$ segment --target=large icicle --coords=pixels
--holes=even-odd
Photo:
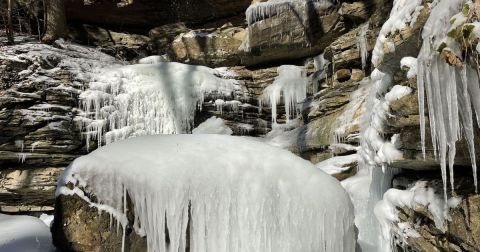
[[[368,44],[367,35],[369,27],[369,22],[361,27],[360,32],[358,35],[357,40],[357,46],[359,53],[361,57],[362,66],[362,70],[365,70],[367,62],[368,56]]]
[[[87,133],[87,143],[90,138],[98,139],[98,145],[112,142],[133,136],[157,134],[185,133],[191,130],[195,111],[198,105],[202,103],[206,94],[215,94],[222,97],[227,96],[232,96],[237,87],[237,81],[225,79],[217,77],[218,71],[207,67],[161,62],[162,63],[133,65],[110,69],[97,76],[96,80],[90,83],[90,87],[80,95],[82,102],[82,107],[85,112],[85,117],[79,118],[83,123]]]
[[[99,203],[90,203],[111,213],[121,220],[119,224],[126,225],[123,206],[125,188],[134,206],[135,220],[133,227],[137,233],[146,236],[149,251],[184,251],[189,236],[190,251],[232,251],[256,251],[260,252],[305,251],[325,252],[338,251],[353,252],[355,248],[355,235],[353,221],[353,209],[347,193],[334,178],[315,168],[311,163],[300,158],[287,151],[246,138],[220,135],[158,135],[133,138],[108,145],[75,160],[64,173],[59,181],[57,194],[75,194],[85,199],[84,190],[95,195]],[[166,230],[171,244],[166,244]],[[64,185],[70,184],[76,186],[72,189]],[[190,232],[186,236],[188,222]]]
[[[474,144],[474,135],[473,131],[474,125],[473,119],[474,113],[471,108],[475,109],[476,115],[480,110],[480,106],[476,106],[476,101],[480,92],[480,84],[477,71],[466,65],[459,67],[450,66],[438,53],[445,48],[455,52],[459,52],[459,47],[455,41],[447,35],[452,27],[457,25],[457,21],[462,13],[456,14],[462,10],[463,4],[469,1],[459,0],[442,0],[433,8],[422,33],[423,43],[418,59],[418,76],[417,80],[421,131],[422,150],[425,157],[425,98],[427,102],[431,136],[435,155],[439,160],[441,165],[442,177],[444,184],[444,197],[447,198],[447,164],[450,172],[449,176],[452,190],[454,186],[454,160],[456,153],[456,142],[461,139],[463,132],[468,144],[474,177],[475,188],[477,188],[477,171]]]
[[[265,102],[271,106],[272,122],[277,123],[277,105],[283,96],[283,102],[285,107],[286,118],[288,122],[297,112],[296,107],[297,103],[303,101],[306,97],[306,88],[308,81],[304,67],[289,65],[283,65],[277,68],[278,75],[275,79],[275,81],[263,91],[261,103]]]

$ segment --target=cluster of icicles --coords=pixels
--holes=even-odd
[[[97,140],[99,146],[127,138],[141,135],[186,133],[191,130],[196,109],[202,104],[206,94],[222,97],[232,97],[238,87],[236,81],[217,77],[218,71],[204,66],[196,66],[174,63],[161,62],[154,64],[142,64],[119,67],[110,69],[99,75],[80,96],[85,114],[78,118],[85,131],[88,145],[91,139]]]
[[[428,105],[428,115],[433,148],[435,157],[439,158],[441,166],[445,198],[447,197],[447,163],[449,167],[451,188],[454,189],[454,164],[456,152],[456,142],[465,137],[470,154],[476,191],[477,189],[477,172],[474,141],[474,131],[475,123],[473,117],[477,118],[477,128],[480,123],[479,115],[480,111],[480,83],[478,74],[478,65],[473,68],[466,64],[460,67],[451,66],[439,55],[437,48],[448,39],[447,35],[451,17],[462,10],[463,5],[470,1],[460,0],[442,0],[432,10],[431,15],[424,27],[422,35],[423,43],[418,59],[418,76],[417,80],[419,100],[419,110],[421,127],[422,149],[425,157],[425,133],[426,129],[425,110],[425,99]]]
[[[428,105],[428,118],[434,155],[439,160],[442,175],[444,199],[437,202],[435,206],[443,204],[443,211],[438,208],[433,212],[438,230],[443,230],[443,220],[447,216],[449,205],[458,199],[447,200],[447,182],[454,191],[454,168],[457,142],[465,138],[470,154],[475,189],[477,190],[477,171],[474,140],[476,127],[480,124],[480,85],[478,65],[470,66],[466,63],[462,66],[451,66],[441,56],[438,49],[446,46],[461,55],[459,48],[455,41],[447,35],[453,25],[452,18],[460,13],[466,4],[473,4],[468,0],[437,0],[428,5],[423,5],[421,1],[396,0],[389,19],[382,27],[372,57],[372,64],[377,67],[382,63],[384,54],[383,48],[388,47],[390,52],[395,50],[395,45],[387,37],[415,23],[422,8],[431,8],[430,16],[423,28],[422,35],[423,43],[417,59],[409,57],[402,59],[402,65],[407,65],[411,68],[408,74],[409,79],[417,75],[418,94],[422,150],[426,158],[426,109]],[[369,85],[372,85],[371,94],[366,103],[367,112],[364,117],[361,133],[360,168],[359,174],[367,173],[369,177],[367,181],[370,185],[368,203],[356,206],[356,221],[360,231],[358,238],[370,246],[377,246],[380,251],[391,251],[393,245],[391,229],[396,218],[395,207],[385,207],[391,204],[404,204],[410,200],[412,191],[405,192],[403,196],[396,192],[389,190],[388,197],[382,199],[386,190],[390,187],[390,183],[394,169],[386,169],[388,163],[402,157],[396,149],[396,140],[394,135],[389,142],[384,139],[383,124],[388,114],[388,102],[411,92],[411,88],[399,86],[391,87],[391,77],[374,69]],[[469,62],[468,55],[463,55],[463,62]],[[361,50],[361,45],[363,38],[360,36],[358,45]],[[372,217],[374,211],[378,218]],[[392,201],[392,194],[396,194]]]
[[[283,97],[283,103],[285,106],[285,113],[287,122],[293,117],[297,115],[297,104],[305,99],[306,99],[306,88],[308,81],[304,67],[289,65],[283,65],[277,68],[278,75],[273,83],[264,89],[260,103],[261,103],[261,108],[265,103],[271,106],[272,121],[277,124],[277,104],[279,104]]]

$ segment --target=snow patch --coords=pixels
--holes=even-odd
[[[52,243],[50,230],[48,226],[38,218],[27,216],[22,216],[16,215],[16,216],[0,214],[0,251],[13,251],[44,252],[55,251]]]

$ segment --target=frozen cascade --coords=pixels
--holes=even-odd
[[[394,135],[390,140],[384,138],[384,122],[388,114],[389,104],[393,101],[402,97],[412,92],[411,88],[397,85],[392,87],[392,77],[388,74],[381,72],[376,68],[372,73],[370,79],[365,79],[361,87],[370,90],[365,102],[365,112],[361,120],[360,142],[361,146],[358,150],[359,160],[359,170],[357,175],[342,181],[342,184],[350,195],[355,207],[355,223],[359,230],[358,242],[363,251],[389,251],[388,243],[388,239],[378,239],[385,236],[385,231],[381,229],[377,220],[374,214],[375,205],[382,199],[383,194],[389,188],[391,179],[395,171],[391,169],[385,169],[389,162],[403,158],[403,154],[397,148],[397,140],[398,136]]]
[[[141,64],[112,68],[99,75],[90,83],[90,87],[80,95],[82,102],[82,108],[85,112],[84,116],[78,118],[85,129],[88,143],[90,138],[97,139],[99,146],[105,143],[109,143],[130,137],[142,135],[157,134],[185,133],[191,131],[195,110],[203,101],[206,94],[228,97],[233,96],[238,87],[236,81],[216,77],[221,73],[217,70],[202,66],[195,66],[178,63],[170,63],[163,62],[154,64]]]
[[[277,105],[283,96],[283,102],[285,107],[286,118],[288,122],[297,112],[296,108],[297,104],[306,98],[306,88],[308,81],[304,67],[302,67],[291,65],[283,65],[277,68],[278,74],[273,83],[263,90],[261,102],[261,107],[265,103],[271,105],[272,122],[277,123]]]
[[[325,79],[325,85],[328,81],[327,80],[328,76],[327,72],[330,65],[330,61],[326,59],[325,58],[323,53],[319,55],[318,55],[313,58],[314,60],[315,73],[313,77],[313,93],[317,93],[320,89],[320,85],[319,85],[322,79]]]
[[[334,125],[333,140],[331,145],[336,146],[344,142],[346,137],[350,137],[350,135],[346,136],[348,129],[352,127],[357,124],[360,124],[361,114],[364,114],[365,110],[365,106],[366,100],[369,95],[371,87],[370,80],[365,78],[360,84],[359,88],[352,93],[349,102],[345,108],[343,113],[337,118]]]
[[[469,66],[456,67],[448,65],[440,56],[437,49],[441,47],[447,47],[451,50],[458,51],[459,47],[454,40],[447,36],[451,26],[456,24],[450,20],[455,14],[461,11],[463,4],[469,2],[462,0],[441,0],[432,10],[431,14],[424,27],[422,35],[423,43],[418,59],[418,76],[417,80],[421,131],[422,150],[425,157],[425,99],[427,103],[432,143],[436,158],[440,160],[444,190],[444,196],[447,200],[447,164],[450,172],[450,180],[452,191],[454,187],[453,169],[456,152],[456,142],[465,136],[469,149],[472,165],[475,187],[477,191],[477,171],[474,144],[474,115],[479,119],[480,105],[478,98],[480,94],[480,84],[477,71]]]
[[[132,200],[135,214],[133,228],[139,235],[147,235],[148,251],[184,251],[189,227],[190,251],[340,251],[353,252],[355,248],[355,233],[353,223],[353,208],[346,192],[334,178],[318,170],[310,163],[286,151],[243,137],[235,137],[220,135],[157,135],[133,138],[108,145],[76,160],[68,167],[59,181],[57,194],[76,195],[90,202],[85,193],[94,193],[99,202],[90,204],[113,214],[125,228],[126,218],[123,207],[126,192]],[[165,243],[166,229],[170,238],[170,245]],[[67,187],[68,182],[74,185],[73,190]]]

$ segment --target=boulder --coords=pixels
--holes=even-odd
[[[130,60],[147,56],[155,52],[154,46],[151,42],[150,38],[142,35],[118,32],[103,28],[90,25],[80,25],[78,26],[70,26],[69,36],[71,40],[87,45],[100,47],[102,51],[117,58],[125,60]]]
[[[149,36],[156,49],[158,54],[161,55],[166,53],[177,36],[183,33],[186,33],[190,31],[182,21],[177,23],[173,23],[160,26],[154,28],[149,31]]]
[[[53,242],[56,247],[62,251],[90,252],[115,251],[122,251],[123,235],[124,231],[120,224],[107,213],[91,206],[78,196],[66,196],[62,195],[56,198],[54,220],[51,227]],[[140,236],[133,231],[133,212],[128,215],[129,223],[125,231],[125,251],[140,252],[147,251],[147,245],[146,238]],[[128,207],[129,213],[134,208]]]
[[[255,65],[284,60],[293,60],[303,58],[321,53],[329,44],[342,34],[348,31],[343,20],[336,7],[325,8],[322,4],[307,0],[305,4],[293,4],[294,7],[284,8],[278,8],[277,12],[259,19],[252,19],[247,29],[248,37],[243,43],[241,57],[242,64],[249,65]],[[255,4],[249,8],[255,8]],[[247,20],[249,13],[247,10]]]
[[[240,60],[238,48],[239,48],[246,35],[245,30],[239,27],[234,27],[230,24],[226,24],[220,28],[214,29],[193,30],[178,36],[172,43],[168,54],[171,60],[190,64],[203,65],[211,67],[230,66],[234,66],[239,64]]]

